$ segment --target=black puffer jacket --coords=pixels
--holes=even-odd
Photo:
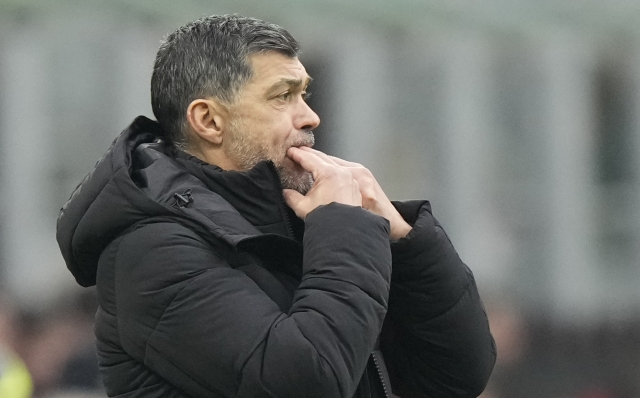
[[[394,203],[413,229],[408,237],[389,245],[387,221],[361,208],[337,204],[322,206],[310,213],[303,224],[284,203],[278,178],[272,163],[264,162],[246,172],[224,171],[161,144],[157,123],[140,116],[118,139],[74,193],[59,215],[57,240],[69,268],[81,286],[97,285],[100,304],[95,323],[101,372],[109,397],[364,397],[390,396],[389,379],[395,394],[404,397],[475,397],[482,391],[495,361],[495,348],[471,272],[458,257],[446,235],[431,214],[428,202]],[[380,352],[384,353],[388,376]]]

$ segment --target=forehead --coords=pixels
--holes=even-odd
[[[259,53],[249,56],[249,61],[253,69],[253,75],[245,87],[248,89],[267,89],[281,81],[290,80],[301,80],[305,85],[309,77],[304,67],[297,57],[292,58],[276,52],[270,51],[271,52]]]

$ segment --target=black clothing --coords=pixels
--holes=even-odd
[[[101,372],[109,397],[348,397],[390,396],[389,379],[394,393],[403,397],[475,397],[483,390],[495,361],[495,348],[471,271],[462,263],[425,201],[393,203],[413,229],[405,239],[389,244],[389,221],[361,208],[334,203],[314,209],[303,222],[285,205],[278,176],[272,163],[263,161],[247,172],[224,171],[161,143],[157,123],[140,116],[117,140],[80,185],[60,213],[57,238],[68,267],[81,286],[96,285],[100,304],[95,323]]]

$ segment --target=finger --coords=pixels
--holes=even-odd
[[[324,160],[331,164],[349,167],[362,167],[360,164],[348,161],[331,155],[325,154],[325,153],[310,147],[304,146],[297,148],[309,153],[313,153]]]
[[[353,162],[348,161],[334,156],[328,155],[326,156],[330,158],[330,159],[338,165],[346,167],[362,167],[360,164]]]
[[[308,147],[301,147],[300,149],[304,150],[308,152],[314,153],[329,163],[332,164],[345,167],[362,167],[360,164],[352,162],[330,155],[324,153],[315,149]]]
[[[330,156],[322,152],[312,148],[308,147],[300,147],[301,150],[311,153],[313,153],[325,161],[330,164],[336,165],[340,165],[334,161]]]
[[[306,152],[296,147],[292,147],[288,149],[287,154],[290,158],[301,166],[305,170],[312,173],[313,177],[316,178],[317,176],[317,171],[328,163],[322,159],[318,156],[313,153]]]
[[[304,198],[304,196],[298,192],[294,190],[290,189],[283,189],[283,195],[285,200],[288,206],[295,212],[297,216],[304,219],[304,215],[301,207],[301,203]]]

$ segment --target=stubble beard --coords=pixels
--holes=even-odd
[[[228,148],[228,154],[244,171],[252,168],[261,161],[270,160],[274,164],[280,180],[282,188],[295,190],[304,195],[310,190],[314,182],[312,175],[299,165],[288,159],[287,150],[291,147],[307,146],[312,147],[314,143],[314,136],[311,130],[303,132],[292,140],[286,142],[282,145],[275,147],[270,146],[267,142],[262,142],[257,134],[245,129],[241,121],[236,120],[231,123],[230,129],[232,137]]]

